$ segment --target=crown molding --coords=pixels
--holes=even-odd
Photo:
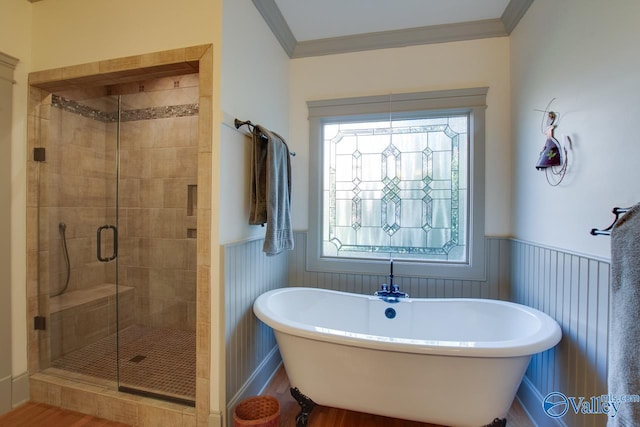
[[[501,18],[507,32],[509,35],[514,30],[533,2],[535,0],[511,0],[507,6]]]
[[[16,66],[19,61],[19,59],[11,56],[7,54],[0,52],[0,65],[4,66],[13,70]]]
[[[252,0],[254,5],[261,15],[282,47],[289,57],[292,57],[295,48],[298,43],[283,15],[274,0]]]
[[[15,68],[19,61],[19,59],[4,53],[0,51],[0,80],[7,81],[15,85],[14,74]]]
[[[508,35],[500,19],[493,19],[489,20],[475,21],[451,24],[438,25],[354,35],[298,42],[291,57],[296,58],[381,49],[467,40],[494,37],[499,37]]]
[[[274,0],[251,0],[289,57],[296,58],[317,56],[389,48],[467,40],[506,36],[510,34],[527,11],[533,0],[511,0],[501,18],[413,28],[304,41],[298,42]]]

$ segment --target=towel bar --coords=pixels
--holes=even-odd
[[[599,229],[593,228],[590,232],[590,234],[595,236],[600,235],[610,235],[613,228],[619,219],[621,215],[627,212],[631,208],[629,207],[625,208],[615,207],[611,210],[615,217],[613,221],[607,228],[603,229]]]
[[[249,120],[245,121],[242,121],[236,118],[235,120],[234,118],[234,125],[236,129],[238,129],[242,126],[246,125],[252,133],[254,128],[254,124]],[[296,156],[296,152],[290,151],[290,155],[292,156]],[[264,140],[268,139],[263,135],[261,135]]]

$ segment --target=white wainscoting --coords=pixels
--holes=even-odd
[[[608,262],[508,238],[486,237],[487,281],[467,281],[428,278],[428,269],[423,277],[394,277],[402,290],[414,297],[471,297],[510,300],[537,308],[555,318],[562,327],[563,339],[557,347],[533,357],[518,395],[525,408],[538,425],[565,425],[571,427],[597,427],[606,425],[606,417],[601,415],[575,415],[572,410],[555,422],[542,411],[542,400],[549,392],[558,391],[568,396],[589,397],[606,393],[609,277],[610,266]],[[251,309],[256,297],[265,291],[286,286],[305,286],[371,294],[386,280],[387,276],[314,272],[306,271],[306,232],[295,232],[295,250],[275,257],[266,257],[262,251],[262,239],[225,245],[226,328],[227,386],[228,414],[242,398],[259,393],[281,361],[272,331],[256,319]]]

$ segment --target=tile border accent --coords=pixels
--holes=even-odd
[[[193,116],[198,115],[199,106],[196,102],[195,104],[186,104],[166,106],[154,107],[130,110],[125,110],[121,112],[121,122],[160,119]],[[82,104],[76,101],[65,98],[56,94],[52,94],[52,99],[51,106],[87,118],[107,123],[112,123],[117,121],[117,112],[105,112]]]

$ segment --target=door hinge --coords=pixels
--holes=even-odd
[[[33,160],[37,162],[44,162],[46,159],[46,149],[43,147],[36,147],[33,152],[34,156]]]
[[[34,319],[34,329],[37,330],[46,330],[46,317],[42,316],[35,316]]]

